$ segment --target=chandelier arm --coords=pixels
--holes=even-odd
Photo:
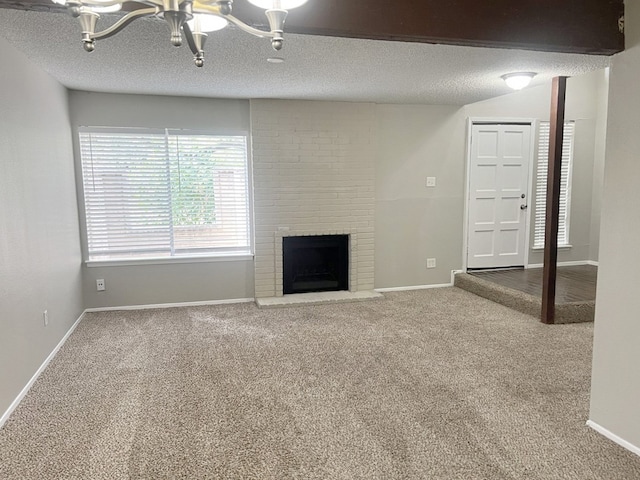
[[[186,22],[183,26],[183,30],[189,47],[193,54],[195,55],[199,53],[199,50],[195,44],[194,37],[193,39],[193,34],[188,24]]]
[[[149,7],[151,8],[139,9],[131,12],[127,14],[110,27],[100,32],[95,32],[90,35],[91,40],[97,40],[110,37],[118,33],[128,25],[135,20],[142,17],[154,15],[154,14],[158,13],[158,8],[154,7]]]
[[[246,24],[232,15],[225,15],[224,18],[237,26],[242,30],[250,34],[260,38],[271,38],[271,39],[275,37],[275,32],[265,31],[257,29]]]

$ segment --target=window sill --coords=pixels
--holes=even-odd
[[[156,258],[140,258],[109,260],[89,260],[85,261],[85,265],[90,268],[95,267],[133,266],[172,264],[207,263],[221,262],[244,261],[253,260],[254,254],[225,254],[223,255],[199,256],[160,257]]]
[[[558,245],[558,249],[560,250],[567,249],[571,249],[572,247],[572,245],[568,244],[566,245]],[[532,247],[532,250],[535,251],[544,251],[544,247]]]

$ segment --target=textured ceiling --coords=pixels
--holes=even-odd
[[[500,78],[502,74],[515,71],[538,71],[534,86],[559,75],[574,76],[608,66],[610,57],[451,46],[285,34],[285,46],[280,55],[286,59],[284,64],[270,64],[265,59],[275,55],[268,40],[256,38],[232,28],[210,34],[205,50],[206,66],[200,69],[194,66],[191,52],[186,45],[176,49],[169,42],[169,31],[163,21],[155,19],[138,20],[114,37],[98,41],[95,52],[88,54],[81,47],[79,22],[65,14],[0,9],[0,34],[68,88],[91,91],[227,98],[268,98],[462,105],[510,93]]]

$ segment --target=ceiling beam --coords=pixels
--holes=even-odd
[[[397,0],[390,2],[363,0],[310,0],[307,4],[290,12],[285,28],[286,32],[293,33],[370,39],[487,47],[512,48],[553,52],[611,55],[624,50],[624,35],[620,27],[624,12],[624,0],[495,0],[489,1],[467,0]],[[265,29],[267,24],[264,12],[244,0],[234,0],[234,15],[251,25]],[[49,0],[0,0],[0,8],[56,11],[62,10]]]
[[[310,0],[307,4],[290,12],[285,28],[286,32],[330,36],[488,47],[515,48],[554,52],[611,55],[624,50],[624,34],[620,32],[619,21],[624,15],[624,0],[495,0],[489,1],[467,0],[397,0],[390,2],[363,0]],[[266,25],[263,13],[245,0],[235,0],[234,15],[250,23]]]

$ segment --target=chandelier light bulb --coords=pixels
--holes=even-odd
[[[514,73],[506,74],[501,77],[505,82],[508,86],[514,90],[521,90],[528,86],[536,75],[536,73],[530,72],[518,72]]]
[[[249,0],[250,3],[266,10],[273,9],[282,9],[287,10],[299,7],[306,3],[308,0]]]
[[[228,21],[221,17],[215,15],[195,14],[191,20],[187,21],[187,23],[192,31],[198,31],[204,33],[218,31],[224,29],[228,25]]]
[[[112,2],[108,2],[109,4],[103,5],[99,5],[98,3],[92,5],[88,7],[92,11],[96,13],[111,13],[119,11],[122,7],[121,3],[110,4]],[[62,0],[65,1],[67,0]]]

